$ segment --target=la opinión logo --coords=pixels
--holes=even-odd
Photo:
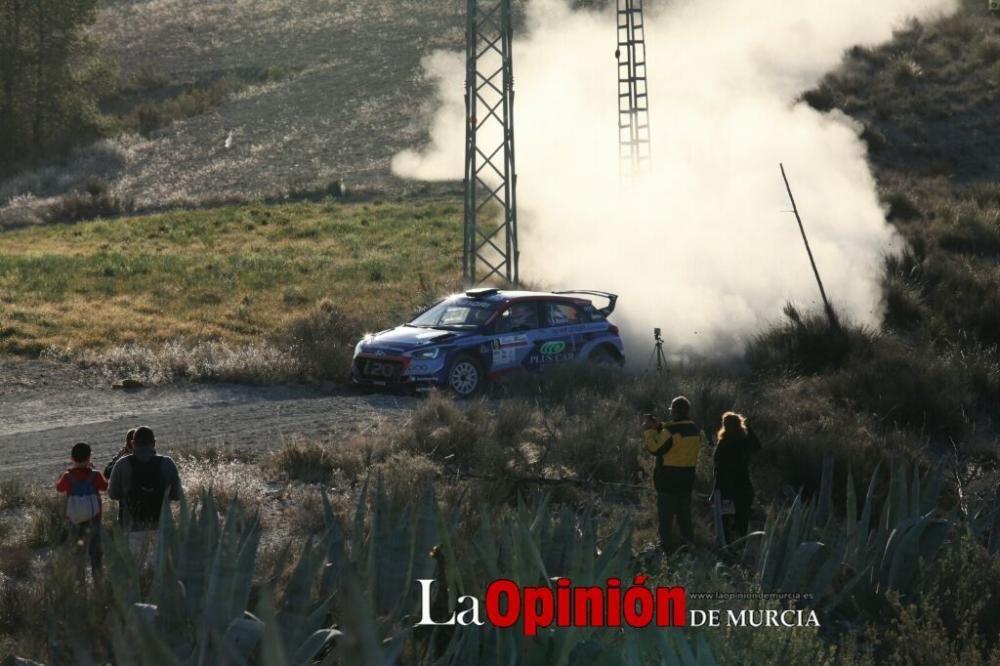
[[[497,579],[487,587],[484,600],[468,595],[458,597],[455,609],[448,618],[433,619],[431,612],[433,579],[418,579],[421,589],[421,619],[416,626],[482,626],[487,622],[499,628],[509,628],[521,622],[524,635],[533,636],[541,629],[552,627],[660,627],[687,626],[686,593],[684,587],[645,587],[648,576],[638,575],[633,578],[630,586],[623,589],[621,578],[609,578],[604,586],[574,586],[569,578],[558,578],[553,586],[520,586],[513,580]]]

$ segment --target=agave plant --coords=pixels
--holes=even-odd
[[[447,515],[440,512],[428,485],[418,505],[387,495],[379,481],[372,501],[368,531],[364,531],[368,488],[359,498],[349,556],[335,517],[326,503],[328,561],[335,563],[330,581],[343,591],[336,609],[344,636],[337,644],[337,653],[344,663],[383,664],[401,658],[408,664],[455,664],[484,663],[565,664],[578,661],[599,664],[644,663],[715,664],[705,637],[684,635],[681,630],[627,631],[581,627],[544,630],[527,637],[519,628],[469,627],[438,627],[422,635],[413,627],[420,615],[417,578],[440,576],[447,591],[447,613],[455,611],[457,598],[464,595],[481,597],[490,582],[503,577],[523,585],[554,585],[557,578],[567,577],[578,585],[598,585],[613,577],[624,579],[631,576],[630,527],[624,523],[599,548],[595,521],[589,511],[581,516],[566,507],[556,511],[544,500],[534,505],[520,504],[516,510],[497,516],[484,507],[476,533],[468,540],[458,540],[454,532],[462,507],[454,506]],[[443,568],[427,555],[438,543]]]
[[[399,660],[409,664],[455,664],[514,661],[525,664],[565,664],[581,660],[596,664],[643,663],[714,664],[712,653],[703,636],[670,629],[656,631],[622,630],[581,627],[544,629],[529,637],[517,627],[437,627],[421,633],[415,626],[422,609],[418,579],[437,578],[447,593],[443,603],[450,614],[461,594],[481,597],[490,582],[503,577],[524,585],[555,585],[556,579],[568,577],[577,585],[600,585],[613,576],[627,581],[632,574],[629,525],[621,524],[609,538],[600,541],[594,516],[551,507],[545,500],[496,515],[484,509],[477,532],[467,541],[456,536],[460,506],[442,515],[429,484],[419,500],[387,494],[380,478],[372,494],[365,482],[354,513],[350,540],[324,495],[324,532],[303,545],[289,580],[280,591],[262,590],[253,614],[248,609],[254,590],[261,527],[257,516],[233,505],[222,519],[211,494],[202,495],[196,510],[182,502],[177,521],[164,506],[148,595],[141,594],[144,573],[133,562],[120,534],[111,536],[107,547],[109,572],[115,582],[114,654],[118,664],[278,664],[341,663],[381,665]]]
[[[249,612],[261,529],[257,515],[245,513],[238,505],[231,506],[222,523],[212,494],[204,494],[196,511],[182,501],[177,523],[164,503],[153,566],[151,591],[146,600],[139,599],[143,572],[131,558],[121,533],[114,533],[107,548],[109,572],[115,584],[114,652],[118,664],[247,664],[261,655],[281,655],[280,662],[269,658],[266,663],[308,664],[334,635],[324,627],[330,599],[314,601],[310,594],[323,560],[312,543],[306,544],[289,582],[275,607],[266,594],[257,615]]]
[[[847,472],[846,514],[842,522],[835,519],[830,511],[833,465],[825,466],[820,498],[806,502],[797,496],[786,513],[772,512],[764,533],[758,535],[763,541],[754,565],[762,588],[767,591],[806,592],[812,595],[813,606],[831,613],[849,602],[853,608],[873,614],[889,589],[895,590],[904,598],[914,594],[919,561],[932,559],[939,551],[953,526],[951,521],[934,515],[942,485],[941,471],[932,471],[922,478],[915,464],[909,474],[905,464],[891,466],[888,490],[878,511],[876,497],[878,469],[872,475],[859,517],[853,477]]]

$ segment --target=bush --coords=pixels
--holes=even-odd
[[[135,378],[146,384],[168,383],[180,379],[257,384],[269,384],[297,380],[303,372],[292,354],[263,343],[235,346],[224,342],[210,341],[192,342],[178,338],[157,347],[129,344],[101,351],[83,351],[77,357],[81,365],[95,369],[111,381],[118,381],[124,378]]]
[[[848,328],[841,324],[833,326],[823,313],[812,312],[803,317],[793,305],[787,304],[784,310],[787,322],[758,335],[747,345],[746,360],[753,369],[759,372],[786,374],[816,374],[841,367],[847,362],[851,354],[870,346],[874,338],[873,333],[864,329]]]
[[[125,117],[124,122],[144,136],[149,136],[157,130],[178,121],[200,115],[223,104],[234,93],[242,87],[240,82],[233,78],[222,78],[212,83],[185,90],[173,97],[165,100],[140,104]]]
[[[381,447],[371,440],[357,439],[339,442],[316,442],[303,439],[296,439],[286,443],[281,449],[270,454],[262,463],[265,468],[289,480],[305,483],[327,484],[336,471],[341,471],[348,479],[355,480],[363,478],[372,464],[387,455],[386,447]]]
[[[314,379],[330,379],[346,383],[350,381],[351,364],[355,345],[365,332],[363,323],[347,314],[329,299],[323,299],[306,315],[292,322],[283,336],[294,357],[308,376]]]
[[[11,509],[19,509],[29,506],[33,497],[32,491],[27,483],[19,479],[7,479],[0,482],[0,511]]]
[[[863,353],[856,355],[845,368],[831,376],[824,382],[833,397],[855,412],[877,415],[883,422],[935,437],[961,439],[966,431],[968,415],[975,411],[976,400],[961,368],[951,365],[932,348],[907,346],[897,341],[883,339]]]
[[[952,663],[973,664],[995,664],[1000,656],[1000,560],[990,555],[966,535],[960,535],[937,561],[921,563],[922,586],[918,599],[908,605],[893,599],[890,618],[869,628],[880,663],[901,664],[913,663],[934,664]]]
[[[884,202],[888,207],[886,219],[892,222],[910,222],[914,220],[919,219],[922,215],[920,208],[906,193],[897,191],[892,193],[885,197]]]
[[[62,196],[47,212],[48,220],[56,222],[74,222],[102,217],[111,217],[129,214],[135,211],[135,204],[133,198],[116,195],[99,188],[93,191],[75,192]]]
[[[64,543],[67,537],[66,500],[63,495],[53,495],[42,495],[36,499],[31,511],[31,519],[25,544],[34,548],[39,548],[55,546]]]

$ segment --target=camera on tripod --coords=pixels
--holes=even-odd
[[[655,360],[655,365],[657,373],[662,373],[666,365],[666,361],[663,349],[664,342],[662,336],[662,331],[660,327],[655,327],[653,330],[655,345],[650,360],[650,364]]]

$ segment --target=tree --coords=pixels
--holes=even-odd
[[[106,88],[106,73],[96,64],[94,43],[84,33],[83,29],[95,20],[97,0],[1,0],[0,5],[0,170],[18,162],[45,157],[54,151],[66,148],[81,137],[91,134],[96,127],[97,101]]]

